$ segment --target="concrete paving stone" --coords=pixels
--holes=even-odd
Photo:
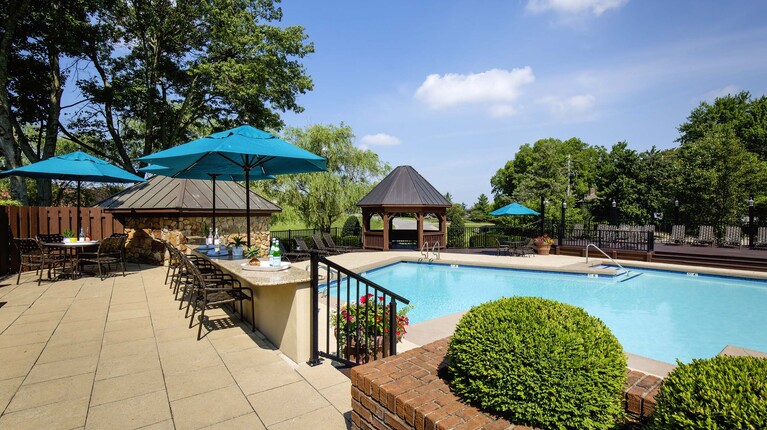
[[[321,365],[312,367],[305,363],[302,363],[298,365],[296,370],[314,387],[319,390],[345,382],[349,382],[349,379],[337,369],[330,364],[329,360],[325,360]]]
[[[0,428],[6,429],[23,430],[27,429],[32,430],[46,429],[47,430],[67,430],[84,426],[88,409],[88,398],[83,398],[54,403],[35,408],[27,409],[16,412],[5,414],[0,417]]]
[[[70,321],[63,321],[58,325],[56,331],[57,334],[62,334],[66,333],[79,332],[91,330],[97,330],[103,332],[105,325],[105,320],[92,320]]]
[[[273,389],[277,387],[285,386],[304,379],[286,363],[275,362],[263,365],[257,365],[252,367],[244,368],[231,369],[232,376],[245,394],[249,395]]]
[[[9,347],[4,348],[0,348],[0,363],[4,363],[9,361],[26,360],[30,360],[33,362],[37,359],[46,344],[43,342],[40,343],[28,344]],[[0,366],[0,373],[2,373],[2,369]]]
[[[107,321],[108,322],[141,317],[145,317],[149,316],[149,312],[148,307],[144,309],[126,310],[110,310]]]
[[[110,321],[105,327],[105,332],[117,331],[132,328],[141,327],[145,327],[152,328],[152,320],[147,317],[140,317],[138,318],[129,319],[114,321]]]
[[[176,373],[178,373],[215,366],[223,366],[223,362],[217,353],[209,347],[197,350],[191,353],[184,353],[166,356],[161,356],[161,361],[163,370],[166,375]]]
[[[113,296],[109,306],[110,312],[121,311],[129,311],[144,310],[148,310],[148,306],[145,299],[142,293],[141,300],[137,302],[123,303],[115,303],[115,297]]]
[[[157,423],[142,427],[140,427],[140,430],[175,430],[175,426],[172,419],[167,420],[163,421]]]
[[[83,374],[95,372],[98,356],[87,356],[64,360],[41,364],[37,364],[32,368],[27,377],[24,383],[34,383]]]
[[[50,299],[45,302],[41,302],[41,300],[36,301],[30,308],[27,312],[34,313],[45,313],[59,311],[67,311],[74,299],[74,298],[66,297],[68,298],[61,298],[54,300],[50,300]]]
[[[56,321],[60,321],[65,313],[65,311],[56,311],[52,312],[31,314],[24,313],[16,320],[15,324],[33,324],[38,322],[54,320]]]
[[[271,364],[288,364],[274,351],[261,349],[259,346],[229,353],[220,353],[222,359],[230,370],[244,369]]]
[[[93,373],[89,373],[31,384],[23,383],[10,403],[7,408],[6,413],[38,407],[69,400],[73,400],[90,397],[93,384]]]
[[[340,412],[345,414],[350,412],[352,408],[351,405],[351,381],[346,377],[346,381],[320,390],[320,394],[324,397]]]
[[[165,383],[167,390],[169,399],[172,401],[235,385],[236,383],[229,371],[222,364],[209,367],[174,373],[165,374]]]
[[[274,424],[269,426],[269,430],[285,430],[300,429],[325,430],[335,430],[351,428],[350,424],[333,406],[329,406]]]
[[[0,411],[4,411],[7,406],[21,385],[24,379],[24,376],[10,379],[0,380]]]
[[[106,308],[101,308],[87,311],[69,312],[63,317],[61,321],[66,323],[70,322],[85,321],[105,321],[107,317],[107,312]]]
[[[81,357],[97,356],[101,348],[101,341],[98,340],[83,342],[48,345],[44,348],[37,362],[38,364],[49,363]]]
[[[48,345],[54,346],[55,345],[72,344],[85,342],[98,341],[102,340],[104,335],[103,329],[95,326],[94,328],[62,333],[54,332],[49,341],[48,340]]]
[[[96,374],[96,380],[98,381],[119,376],[136,374],[153,370],[160,370],[160,364],[159,359],[156,354],[145,354],[116,357],[109,360],[103,360],[99,362]]]
[[[202,428],[205,430],[220,430],[239,429],[260,430],[265,429],[263,424],[255,412],[252,412],[247,414]]]
[[[233,336],[224,337],[222,338],[210,339],[211,343],[220,354],[223,354],[240,351],[246,349],[252,348],[258,345],[252,336],[240,333]]]
[[[181,339],[191,339],[197,342],[196,337],[196,331],[194,331],[188,327],[188,320],[181,320],[184,322],[179,326],[165,329],[155,330],[155,336],[159,342],[163,342]]]
[[[96,381],[93,385],[93,390],[90,405],[94,406],[102,404],[126,399],[158,391],[165,391],[165,384],[161,370],[153,370]]]
[[[46,331],[38,332],[16,334],[5,334],[0,335],[0,349],[9,347],[46,342],[48,341],[52,334]]]
[[[121,330],[105,332],[103,341],[105,345],[120,343],[144,339],[153,338],[154,336],[154,332],[151,326],[135,326],[137,327],[128,328]]]
[[[136,355],[140,355],[157,356],[157,350],[156,339],[151,338],[106,345],[101,346],[101,353],[100,358],[105,361],[114,359],[120,357],[124,357]]]
[[[4,380],[13,379],[19,377],[23,377],[27,375],[35,364],[34,358],[30,359],[15,360],[7,361],[3,361],[0,367],[0,381]]]
[[[90,407],[86,424],[86,429],[108,429],[112,430],[125,429],[135,429],[162,422],[171,418],[170,408],[164,390],[122,400]]]
[[[207,350],[211,352],[216,352],[209,342],[205,341],[197,341],[195,336],[190,330],[185,328],[189,335],[179,339],[162,341],[157,339],[158,350],[161,358],[163,358],[175,355],[194,353],[198,351]]]
[[[256,412],[267,427],[280,422],[300,416],[331,405],[330,403],[305,381],[301,380],[292,384],[250,395],[248,399]]]
[[[177,429],[181,430],[202,428],[253,412],[247,399],[236,386],[228,387],[171,402],[174,420]]]
[[[20,324],[13,321],[13,327],[14,331],[3,331],[2,334],[9,333],[28,333],[40,331],[44,331],[49,330],[51,334],[61,322],[58,320],[49,320],[35,323],[27,324]],[[5,306],[2,311],[5,312]]]

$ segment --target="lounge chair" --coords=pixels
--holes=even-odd
[[[326,250],[324,251],[320,249],[313,249],[308,246],[305,241],[302,237],[295,237],[294,240],[296,243],[297,247],[296,251],[301,252],[308,253],[310,254],[313,250],[324,256],[328,256],[330,253]]]
[[[753,243],[753,248],[766,249],[767,249],[767,227],[759,227],[758,230],[757,237],[754,244]]]
[[[323,236],[329,248],[337,250],[341,252],[349,252],[356,248],[351,246],[336,245],[331,235],[327,232],[323,232]]]
[[[742,240],[741,236],[742,232],[740,227],[736,226],[727,226],[724,240],[721,246],[726,247],[736,247],[740,248],[742,245]]]
[[[712,246],[715,242],[715,238],[713,226],[707,225],[701,225],[698,236],[699,237],[692,242],[692,246]]]
[[[510,248],[508,252],[512,255],[521,256],[536,256],[536,250],[535,243],[534,239],[529,239],[526,243],[520,246]]]
[[[282,256],[282,258],[288,260],[286,261],[291,262],[291,258],[294,261],[304,260],[310,258],[310,253],[308,252],[298,250],[296,251],[287,251],[281,241],[278,241]]]
[[[668,244],[675,245],[683,245],[685,242],[685,225],[673,225],[672,228],[671,236],[669,240]]]
[[[342,253],[342,251],[335,249],[328,248],[325,244],[320,234],[312,234],[312,238],[315,244],[316,249],[317,249],[328,254],[333,254],[337,255]]]

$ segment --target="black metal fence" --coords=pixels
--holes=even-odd
[[[351,366],[363,364],[376,359],[396,355],[397,343],[401,338],[408,323],[407,314],[409,300],[321,256],[316,252],[312,252],[310,263],[311,271],[312,303],[312,321],[311,356],[309,364],[314,365],[320,363],[320,356]]]
[[[501,238],[515,240],[522,240],[537,237],[541,234],[541,229],[540,224],[534,224],[523,226],[499,226],[501,225],[489,226],[452,228],[448,227],[447,235],[448,237],[447,243],[449,248],[492,248],[497,246],[497,239]],[[559,226],[552,221],[547,220],[545,224],[544,233],[555,240],[558,236]]]

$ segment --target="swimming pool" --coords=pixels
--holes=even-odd
[[[668,363],[715,356],[728,344],[767,352],[767,282],[706,275],[690,276],[684,273],[640,269],[642,275],[621,283],[609,277],[591,278],[585,275],[563,273],[402,262],[366,272],[365,277],[409,299],[414,306],[409,315],[412,324],[466,310],[475,305],[502,297],[519,296],[538,296],[578,306],[605,322],[620,341],[625,351]]]

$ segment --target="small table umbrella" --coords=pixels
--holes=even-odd
[[[12,176],[19,176],[40,179],[68,180],[77,182],[77,231],[81,230],[80,206],[81,182],[129,183],[134,182],[144,182],[144,179],[100,159],[80,151],[76,151],[71,153],[49,158],[36,163],[5,171],[0,173],[0,177]]]
[[[167,172],[159,169],[155,173],[172,176],[187,174],[217,174],[223,177],[241,172],[245,179],[246,187],[248,191],[252,172],[263,177],[278,175],[326,171],[326,159],[286,142],[267,132],[246,125],[220,132],[153,154],[140,158],[138,160],[167,167]],[[250,248],[250,194],[246,191],[246,223],[248,244]]]
[[[532,215],[536,216],[541,214],[540,213],[515,202],[510,204],[491,212],[490,211],[490,215],[497,216],[519,216]]]
[[[181,170],[173,169],[163,166],[154,164],[138,169],[141,171],[154,174],[158,174],[164,176],[169,176],[181,179],[210,179],[212,182],[212,231],[216,231],[216,181],[219,176],[224,176],[222,179],[230,181],[245,181],[244,171],[237,174],[228,174],[224,175],[216,173],[203,173],[198,170]],[[265,176],[261,175],[256,175],[249,178],[253,180],[274,179],[276,177],[269,175]]]

